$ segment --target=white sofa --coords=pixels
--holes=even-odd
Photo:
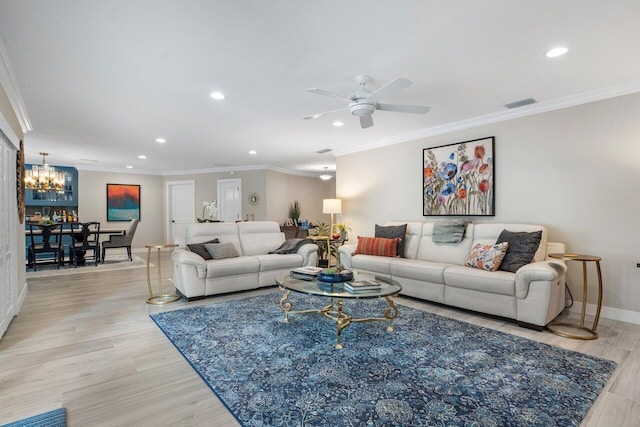
[[[232,258],[213,260],[206,260],[185,248],[178,248],[172,254],[175,286],[179,292],[190,300],[202,298],[206,296],[274,285],[277,277],[287,274],[293,268],[304,266],[317,265],[317,244],[303,244],[296,253],[286,254],[267,254],[276,249],[285,241],[284,233],[280,232],[279,224],[275,222],[240,222],[238,223],[204,223],[190,224],[186,230],[186,244],[201,243],[217,238],[221,243],[232,242],[241,256]]]
[[[432,239],[434,224],[429,222],[406,222],[405,258],[395,258],[357,254],[352,255],[357,245],[342,246],[339,250],[341,264],[348,268],[387,276],[399,282],[403,286],[402,294],[413,297],[484,313],[515,319],[520,325],[540,330],[557,316],[564,308],[566,266],[562,262],[547,259],[547,253],[565,252],[565,244],[547,242],[547,229],[538,225],[508,224],[468,224],[463,240],[458,244],[436,244]],[[494,272],[464,266],[474,244],[494,244],[503,229],[516,232],[521,231],[530,232],[542,230],[541,242],[532,262],[520,268],[514,273],[499,270]],[[405,222],[393,222],[385,225],[399,225]]]

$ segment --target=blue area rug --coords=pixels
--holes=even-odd
[[[278,305],[280,294],[270,294],[151,315],[153,319],[240,423],[248,426],[578,426],[616,368],[616,363],[555,347],[402,306],[392,332],[387,332],[383,322],[354,323],[343,331],[344,350],[335,350],[335,322],[318,314],[290,314],[291,323],[285,323]],[[359,317],[379,316],[387,304],[382,300],[347,300],[344,309]],[[292,294],[294,310],[326,306],[327,299]]]
[[[61,408],[55,410],[14,422],[0,426],[1,427],[66,427],[66,408]]]

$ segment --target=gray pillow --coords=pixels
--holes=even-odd
[[[212,259],[211,255],[209,253],[205,248],[205,244],[215,243],[219,243],[219,240],[216,238],[207,242],[191,244],[187,244],[188,249],[192,252],[195,253],[203,258],[203,259],[208,260]]]
[[[217,243],[205,244],[206,249],[214,260],[224,259],[228,258],[239,257],[239,254],[234,244],[230,242],[224,243]]]
[[[388,226],[382,226],[375,224],[375,237],[384,238],[391,238],[389,239],[399,238],[397,249],[397,254],[400,258],[405,256],[405,246],[406,232],[407,224]]]
[[[509,242],[509,246],[507,252],[500,265],[499,270],[511,272],[515,273],[518,269],[532,261],[541,241],[542,231],[530,232],[512,232],[507,230],[503,230],[495,243]]]

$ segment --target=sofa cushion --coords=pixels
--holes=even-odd
[[[207,266],[206,277],[207,279],[219,277],[223,277],[251,273],[258,273],[260,266],[259,260],[255,257],[251,256],[242,256],[234,258],[229,258],[217,260],[210,260],[206,261]]]
[[[445,285],[458,288],[469,289],[482,292],[513,296],[515,296],[515,274],[498,270],[494,272],[463,266],[452,266],[444,270],[444,277]]]
[[[505,229],[501,233],[496,243],[507,242],[509,245],[507,252],[499,268],[500,270],[515,273],[518,269],[524,265],[531,263],[538,248],[542,237],[542,231],[528,232],[513,232]]]
[[[439,263],[421,260],[405,259],[396,258],[390,265],[390,272],[393,278],[403,278],[429,282],[431,283],[444,284],[444,270],[448,267],[452,266],[454,264],[443,263]]]
[[[405,243],[407,228],[407,224],[397,225],[381,226],[377,224],[375,226],[375,237],[392,239],[396,238],[400,239],[397,245],[397,256],[401,257],[405,257]]]
[[[486,245],[478,244],[474,245],[465,265],[470,267],[495,272],[500,266],[510,244],[504,241],[503,243],[498,243],[494,245]]]
[[[284,235],[281,231],[277,222],[241,222],[237,224],[241,249],[243,255],[255,255],[266,254],[270,251],[276,250],[285,240]]]
[[[266,271],[299,267],[303,265],[304,257],[296,253],[291,254],[277,254],[257,255],[253,256],[258,259],[260,264],[260,271]]]
[[[208,243],[204,245],[206,249],[214,260],[219,260],[223,259],[239,257],[239,254],[234,244],[230,242],[224,243]]]
[[[352,268],[357,270],[361,270],[388,275],[390,275],[390,266],[392,261],[400,260],[398,258],[386,257],[382,256],[360,255],[354,255],[351,260]]]
[[[205,244],[215,243],[219,243],[219,239],[215,238],[215,239],[210,240],[203,243],[197,243],[187,244],[187,248],[192,252],[198,255],[206,260],[212,259],[211,254],[206,250]]]

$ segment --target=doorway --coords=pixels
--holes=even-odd
[[[217,188],[219,208],[219,219],[224,222],[234,222],[242,219],[241,179],[237,178],[238,179],[221,179],[217,181]]]
[[[169,181],[166,185],[167,215],[167,236],[169,241],[177,244],[181,247],[186,246],[185,234],[187,225],[191,224],[195,222],[195,183],[192,181]]]

